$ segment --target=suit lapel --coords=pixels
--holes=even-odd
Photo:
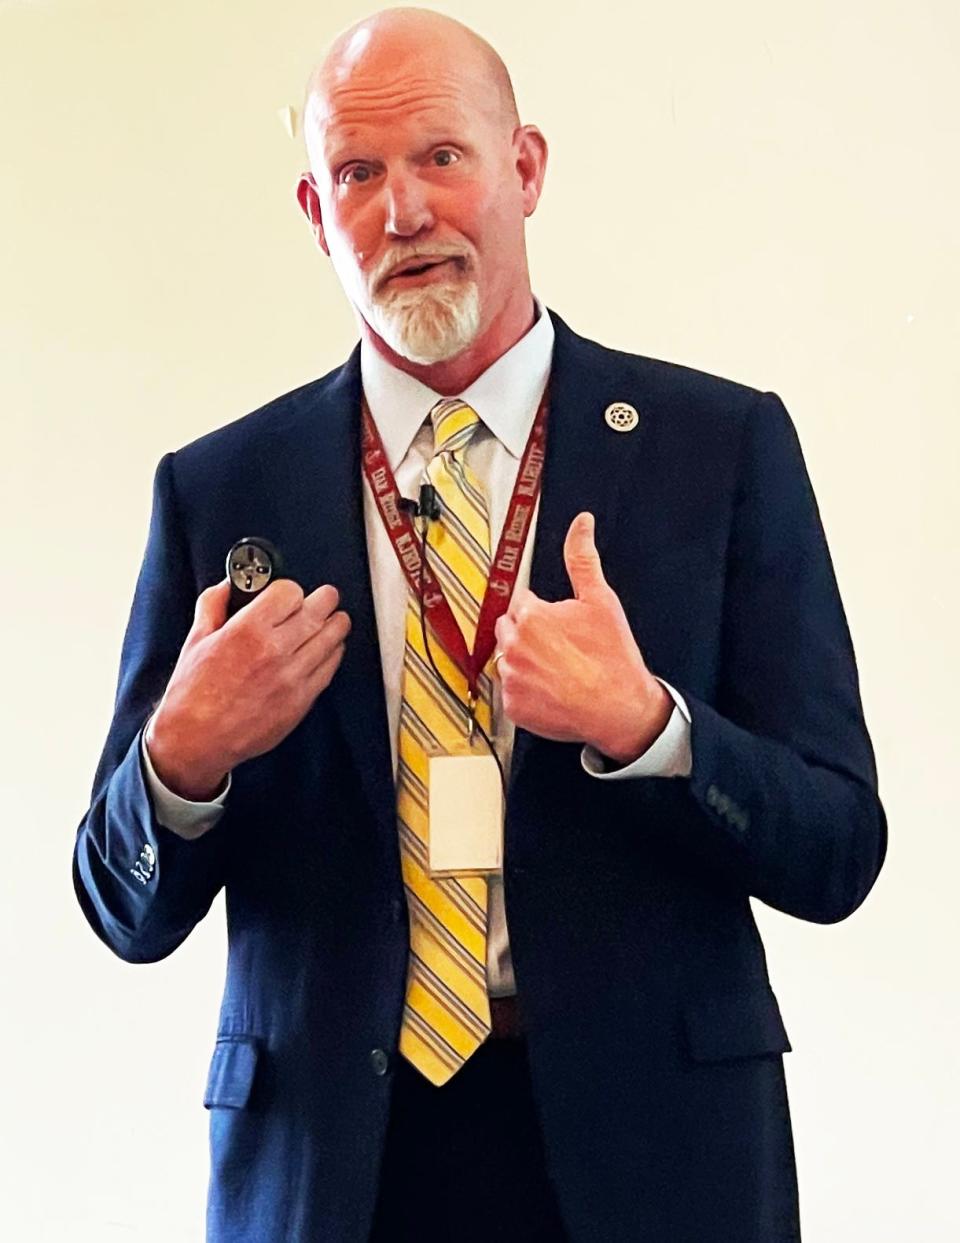
[[[325,699],[335,710],[368,803],[379,824],[393,828],[395,799],[381,660],[366,545],[360,451],[360,371],[358,346],[344,366],[334,373],[312,401],[306,401],[288,449],[290,486],[308,491],[301,504],[291,506],[291,513],[311,515],[287,532],[288,566],[307,594],[327,581],[338,588],[341,606],[352,620],[340,666],[327,690],[307,719],[307,729],[317,726],[322,718],[320,704]]]
[[[563,543],[570,524],[579,511],[590,510],[596,518],[596,542],[602,558],[612,532],[612,521],[624,482],[637,467],[640,446],[647,431],[647,420],[642,417],[635,431],[617,432],[608,426],[604,417],[607,406],[616,401],[632,402],[643,409],[636,391],[636,380],[629,382],[625,371],[615,367],[616,354],[574,334],[554,312],[555,343],[550,382],[550,405],[542,491],[532,558],[530,586],[541,598],[552,601],[570,598],[571,590],[563,559]]]
[[[643,443],[649,429],[642,395],[637,392],[636,372],[618,364],[618,354],[576,334],[551,310],[556,335],[550,382],[550,405],[542,489],[531,563],[530,588],[541,598],[551,602],[570,598],[572,593],[563,558],[563,545],[569,525],[578,513],[587,509],[594,514],[597,546],[602,563],[614,537],[617,507],[626,485],[634,497],[643,491],[639,481]],[[609,427],[604,418],[607,407],[618,400],[633,404],[641,415],[634,431],[618,432]],[[511,787],[538,738],[520,728],[516,732],[511,765]]]

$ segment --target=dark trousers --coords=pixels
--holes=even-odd
[[[447,1083],[438,1089],[398,1054],[392,1073],[394,1078],[390,1119],[381,1173],[379,1195],[370,1243],[531,1243],[566,1243],[553,1190],[546,1173],[541,1135],[533,1101],[525,1039],[488,1039]]]

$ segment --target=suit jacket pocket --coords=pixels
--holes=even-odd
[[[684,1008],[684,1027],[688,1052],[695,1061],[716,1061],[790,1052],[792,1048],[785,1029],[775,995],[769,988],[758,987],[749,991],[698,997],[688,1001]]]
[[[211,1061],[203,1104],[206,1108],[221,1107],[233,1109],[241,1109],[247,1106],[253,1086],[259,1055],[259,1047],[255,1037],[238,1035],[218,1039]]]

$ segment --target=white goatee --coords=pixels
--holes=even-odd
[[[475,280],[463,282],[436,284],[424,287],[388,291],[387,297],[371,299],[370,325],[398,355],[418,364],[432,364],[453,358],[469,346],[479,332],[480,316],[479,292]]]

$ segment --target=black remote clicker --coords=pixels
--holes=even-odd
[[[263,537],[252,536],[240,539],[231,547],[226,559],[226,573],[230,583],[230,597],[228,605],[228,617],[256,598],[274,579],[285,577],[282,557],[276,546]]]

